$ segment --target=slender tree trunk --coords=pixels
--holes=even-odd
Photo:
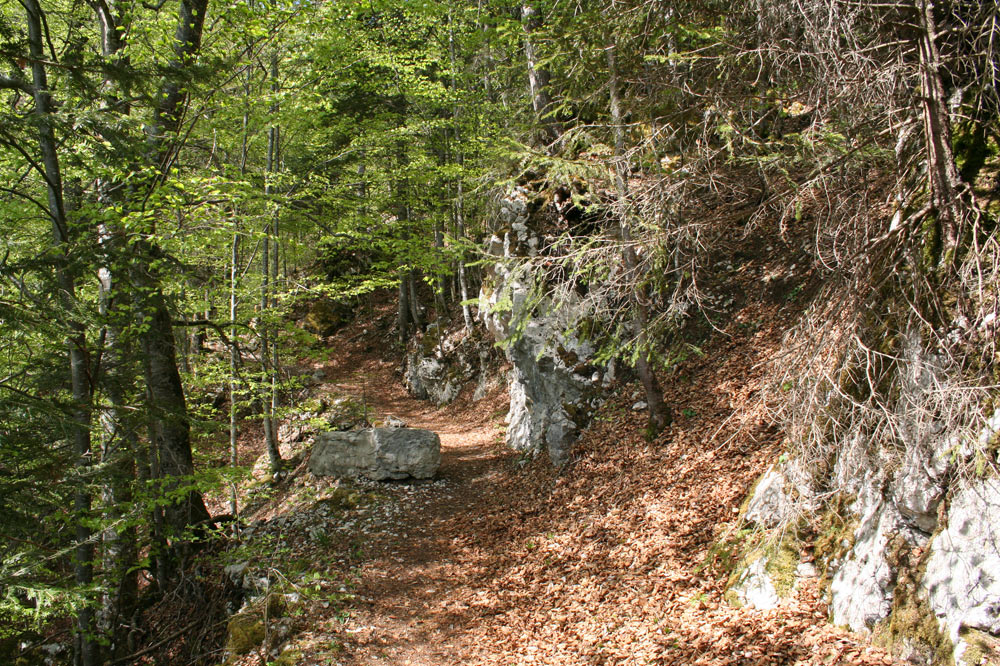
[[[271,343],[270,376],[270,394],[272,425],[272,433],[274,437],[273,448],[268,449],[272,477],[277,480],[279,476],[283,465],[277,440],[277,416],[280,405],[279,401],[278,384],[280,369],[279,340],[277,330],[272,330]],[[271,273],[272,307],[277,306],[278,281],[279,273],[279,244],[280,232],[277,206],[272,215],[272,234],[273,244]],[[274,174],[280,171],[280,127],[274,127],[274,160],[272,166]],[[272,60],[272,75],[274,90],[278,91],[278,61],[276,55]]]
[[[437,272],[434,282],[434,298],[435,306],[439,320],[447,315],[448,311],[446,297],[446,288],[448,276],[447,272],[442,270]],[[435,220],[434,225],[434,247],[442,256],[444,252],[444,232],[440,221]]]
[[[398,293],[397,328],[400,343],[405,346],[409,337],[410,327],[409,291],[408,286],[408,272],[401,272],[399,280]]]
[[[462,305],[463,320],[466,330],[471,332],[473,328],[473,322],[471,308],[469,304],[469,292],[464,253],[459,254],[458,265],[458,280]],[[456,188],[455,213],[456,236],[464,241],[465,235],[463,212],[463,184],[460,178]]]
[[[238,403],[241,397],[239,389],[240,382],[238,374],[243,361],[238,344],[238,333],[236,325],[239,302],[238,291],[240,275],[240,231],[238,222],[239,214],[234,211],[233,220],[234,227],[231,248],[229,311],[229,317],[232,324],[230,331],[230,348],[229,389],[230,404],[229,417],[229,461],[231,470],[235,470],[238,465]],[[239,169],[241,177],[245,177],[249,152],[250,128],[250,108],[252,73],[247,71],[244,83],[242,130]],[[230,482],[229,512],[235,519],[239,514],[237,488],[234,482]],[[234,530],[239,531],[239,520],[233,520]]]
[[[424,328],[417,291],[416,271],[412,268],[407,274],[407,285],[409,293],[409,304],[411,317],[416,330],[422,331]]]
[[[397,322],[398,332],[401,344],[405,347],[408,340],[411,323],[418,332],[420,328],[419,310],[415,302],[416,294],[412,284],[413,278],[413,268],[408,268],[400,271],[400,277]],[[405,175],[395,182],[393,195],[395,199],[394,204],[397,220],[402,228],[400,234],[402,239],[407,239],[409,235],[410,209],[407,198],[409,194]],[[403,173],[406,161],[405,145],[397,142],[396,149],[396,164],[398,173]]]
[[[133,651],[134,622],[139,599],[138,560],[139,556],[138,529],[133,521],[134,485],[149,469],[137,432],[138,423],[127,408],[127,391],[135,377],[123,340],[122,321],[126,314],[114,297],[115,258],[123,255],[120,225],[111,223],[98,225],[98,237],[106,258],[99,270],[99,310],[105,321],[105,344],[101,382],[110,404],[102,411],[101,463],[104,470],[102,496],[105,519],[111,523],[102,534],[104,576],[107,581],[99,625],[108,642],[107,657],[114,662]],[[101,36],[101,54],[112,70],[121,71],[128,62],[122,54],[125,44],[121,10],[116,0],[107,0],[93,5]],[[104,112],[130,114],[130,105],[123,102],[119,82],[108,76],[103,83],[108,96],[103,104]],[[119,182],[98,181],[98,195],[105,203],[124,204],[124,192]]]
[[[181,323],[181,332],[176,337],[180,339],[179,352],[179,359],[180,371],[186,374],[190,374],[191,370],[190,364],[191,340],[187,327],[188,317],[184,312],[180,312],[178,316]],[[185,293],[182,289],[181,298],[182,303],[185,299]]]
[[[237,417],[238,387],[238,379],[237,375],[240,364],[239,348],[237,344],[237,329],[235,324],[238,312],[238,302],[237,291],[239,275],[239,247],[240,235],[238,229],[234,229],[231,250],[229,316],[232,325],[230,329],[230,350],[229,395],[230,399],[229,418],[229,440],[230,468],[235,470],[238,465],[238,440]],[[234,518],[238,516],[238,502],[235,484],[231,484],[229,501],[230,507],[230,513]],[[238,525],[239,521],[234,519],[234,525]]]
[[[107,322],[105,332],[105,348],[103,354],[103,384],[110,404],[101,412],[101,464],[104,469],[102,497],[105,519],[110,522],[102,536],[105,577],[110,581],[98,623],[110,642],[108,656],[112,661],[127,655],[129,627],[125,622],[131,619],[138,602],[138,581],[137,570],[138,554],[137,531],[129,516],[134,500],[132,489],[136,476],[136,456],[140,446],[133,421],[126,407],[125,387],[129,384],[131,375],[126,367],[127,358],[121,341],[122,332],[118,320],[121,315],[113,299],[113,272],[107,265],[99,269],[99,311]],[[102,244],[110,245],[115,242],[107,229],[101,228]],[[109,249],[108,256],[116,253]]]
[[[465,271],[465,260],[464,251],[460,251],[457,263],[458,267],[457,272],[464,326],[466,330],[471,332],[473,325],[471,309],[468,303],[469,298],[467,281]],[[465,240],[463,200],[463,176],[461,172],[456,183],[456,196],[454,201],[453,210],[456,237],[461,241]],[[459,124],[460,116],[460,107],[456,100],[452,112],[454,127],[457,162],[461,171],[464,167],[464,155],[462,147],[462,137]],[[453,92],[457,95],[457,81],[456,77],[457,63],[454,35],[453,21],[449,21],[449,53],[451,69],[451,84]]]
[[[137,531],[129,515],[134,501],[132,485],[136,477],[134,456],[140,445],[123,409],[124,399],[119,389],[109,389],[109,397],[111,404],[102,415],[102,426],[104,433],[101,450],[101,458],[105,476],[102,497],[105,519],[111,523],[102,535],[104,571],[110,583],[101,612],[102,631],[110,641],[108,656],[113,660],[123,657],[128,651],[127,637],[130,629],[126,622],[132,615],[138,603],[138,587],[137,564],[138,560]],[[105,352],[105,363],[111,363],[110,354],[119,354],[115,348],[118,344],[109,333],[108,346]],[[118,371],[109,367],[106,372],[117,376],[108,379],[108,386],[120,380]]]
[[[154,565],[154,577],[159,595],[166,594],[168,584],[173,576],[175,556],[171,551],[167,535],[168,529],[164,506],[160,503],[154,503],[151,513],[152,525],[151,533],[150,556]],[[159,460],[160,453],[153,418],[148,413],[147,438],[149,443],[146,453],[146,464],[139,467],[139,480],[153,489],[153,484],[160,481],[163,477]],[[151,404],[149,386],[146,390],[147,405]]]
[[[923,118],[927,160],[927,171],[932,203],[941,226],[943,246],[941,259],[953,264],[957,261],[960,238],[966,214],[961,177],[957,169],[952,143],[951,120],[942,75],[944,71],[937,45],[939,31],[934,15],[934,3],[930,0],[918,0],[916,4],[920,24],[919,49],[921,72]]]
[[[277,439],[277,424],[275,418],[277,358],[276,341],[271,341],[272,335],[267,322],[272,290],[271,276],[277,274],[277,248],[275,243],[273,260],[271,254],[272,239],[276,237],[277,211],[271,211],[271,218],[265,226],[261,267],[262,284],[261,289],[261,310],[262,324],[261,347],[261,359],[269,392],[264,401],[264,434],[272,479],[278,481],[282,465]],[[274,195],[274,177],[277,172],[279,132],[278,126],[271,126],[268,133],[265,182],[265,196],[269,202]],[[278,62],[276,54],[271,61],[272,89],[276,91],[278,86],[277,75]],[[271,106],[272,113],[277,112],[277,106]]]
[[[541,131],[540,141],[546,145],[554,141],[560,136],[556,121],[550,115],[552,100],[549,91],[550,72],[538,64],[537,49],[533,35],[541,26],[541,20],[535,7],[525,3],[521,9],[524,32],[524,46],[531,99],[534,112]]]
[[[671,421],[670,411],[663,399],[663,395],[650,362],[650,352],[651,342],[648,337],[647,327],[648,323],[647,295],[645,287],[641,284],[639,263],[633,245],[628,198],[627,166],[624,151],[624,130],[620,102],[614,44],[605,49],[609,70],[610,104],[615,136],[615,179],[619,208],[619,217],[623,250],[623,258],[628,280],[635,281],[635,286],[629,288],[638,350],[636,361],[636,369],[644,388],[649,412],[647,432],[651,438],[668,426]]]
[[[59,301],[67,317],[67,348],[72,399],[70,418],[74,447],[77,489],[74,495],[75,530],[76,544],[73,556],[75,581],[82,590],[93,583],[94,546],[90,526],[91,496],[87,486],[92,457],[90,425],[92,406],[92,389],[87,359],[86,325],[73,317],[76,306],[76,283],[68,263],[73,250],[68,217],[66,211],[61,171],[52,119],[52,103],[45,66],[46,56],[44,48],[43,12],[37,0],[22,0],[26,12],[33,92],[39,147],[46,185],[48,209],[52,225],[53,240],[58,252],[55,275],[59,291]],[[74,665],[79,666],[94,666],[99,658],[95,634],[93,607],[88,603],[78,612],[74,629]]]
[[[270,220],[264,226],[264,237],[262,246],[261,267],[260,324],[260,356],[261,368],[260,379],[261,383],[257,394],[262,403],[263,417],[262,421],[266,448],[269,458],[270,466],[274,468],[275,458],[274,454],[277,450],[275,429],[271,409],[271,402],[269,398],[265,399],[262,387],[269,386],[270,344],[269,328],[267,324],[269,305],[270,247]],[[269,136],[268,163],[271,159],[270,144],[273,131]],[[265,196],[270,194],[270,184],[266,184],[265,189]]]

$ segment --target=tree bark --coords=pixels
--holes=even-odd
[[[275,418],[277,403],[277,366],[278,358],[277,341],[269,328],[267,313],[273,303],[272,293],[274,289],[278,271],[277,240],[277,210],[270,211],[270,219],[265,225],[261,266],[261,315],[262,323],[261,346],[261,361],[265,375],[265,385],[269,388],[264,399],[264,430],[266,447],[272,479],[277,481],[283,466],[277,439],[277,424]],[[265,198],[269,201],[274,195],[274,177],[278,169],[279,128],[274,124],[269,128],[265,170]],[[273,92],[278,91],[278,60],[275,54],[271,59],[270,72]],[[274,113],[279,109],[273,104],[270,111]]]
[[[937,46],[938,31],[932,0],[918,0],[916,7],[919,17],[920,33],[918,41],[922,90],[921,100],[923,115],[927,171],[932,203],[941,226],[943,248],[940,260],[954,264],[957,260],[960,240],[966,216],[966,209],[962,181],[956,165],[952,142],[951,121],[942,75],[944,69]]]
[[[410,330],[410,317],[408,280],[408,273],[402,271],[399,278],[398,293],[397,331],[401,345],[405,346],[407,342]]]
[[[437,312],[437,316],[439,320],[447,316],[448,312],[448,307],[446,297],[446,287],[449,276],[446,271],[442,270],[437,272],[434,281],[434,302]],[[442,224],[439,220],[435,219],[433,224],[434,246],[436,250],[443,254],[445,245],[444,240],[444,232],[442,228]]]
[[[464,326],[471,333],[473,326],[471,308],[468,303],[469,297],[465,266],[465,260],[464,251],[460,251],[457,262],[457,273]],[[456,183],[456,194],[453,209],[456,236],[460,242],[465,240],[463,200],[463,175],[460,173]],[[454,129],[457,161],[460,169],[464,167],[464,154],[462,148],[462,134],[459,126],[460,112],[460,107],[457,101],[453,106],[452,117],[454,125]],[[457,71],[453,21],[449,19],[449,54],[451,69],[451,82],[452,90],[457,94],[457,88],[456,71]]]
[[[473,322],[471,308],[469,304],[469,293],[465,262],[464,251],[458,257],[458,279],[462,306],[463,320],[466,330],[471,332],[473,328]],[[463,214],[463,184],[460,178],[457,184],[457,189],[455,205],[456,236],[464,241],[465,233]]]
[[[148,472],[148,464],[137,433],[138,424],[127,409],[127,389],[135,377],[122,337],[121,319],[124,313],[113,294],[115,256],[121,256],[121,229],[116,225],[99,224],[97,232],[104,256],[99,272],[99,311],[105,322],[105,347],[103,353],[103,372],[99,380],[110,404],[101,412],[102,439],[101,443],[102,501],[105,520],[111,523],[102,535],[102,556],[105,581],[104,598],[98,621],[99,628],[109,642],[105,653],[110,660],[120,659],[131,651],[132,622],[139,600],[138,558],[139,552],[137,527],[130,517],[135,500],[133,490],[137,478]],[[99,26],[102,56],[108,64],[107,72],[119,69],[128,61],[121,54],[125,46],[125,32],[122,13],[115,0],[91,1]],[[106,93],[102,111],[129,115],[131,106],[123,101],[119,83],[108,74],[103,82]],[[97,184],[97,195],[103,203],[121,204],[124,194],[120,184],[102,179]]]
[[[416,271],[412,268],[407,274],[407,285],[409,293],[409,297],[408,301],[410,309],[410,313],[412,321],[416,330],[420,331],[424,328],[417,291],[416,282]]]
[[[230,330],[230,348],[229,391],[230,402],[229,411],[229,442],[230,466],[234,471],[238,465],[237,392],[238,379],[237,374],[240,363],[239,349],[236,344],[237,340],[236,318],[238,301],[237,296],[237,290],[239,275],[239,243],[240,237],[238,229],[233,232],[231,251],[229,316],[233,324]],[[230,486],[230,515],[238,517],[238,501],[235,483]],[[234,521],[235,525],[239,525],[239,521]]]
[[[103,354],[103,383],[110,403],[101,413],[102,434],[101,461],[104,470],[102,501],[106,518],[111,524],[102,534],[104,570],[111,587],[106,591],[99,624],[110,641],[108,656],[112,661],[127,655],[129,648],[127,644],[128,627],[122,620],[131,617],[138,603],[138,580],[136,564],[138,560],[137,530],[128,517],[134,502],[132,486],[136,478],[136,455],[140,446],[134,424],[128,413],[124,388],[130,380],[125,365],[127,360],[122,348],[120,327],[115,323],[117,309],[112,297],[112,273],[106,266],[99,270],[101,315],[107,319],[105,348]]]
[[[193,482],[194,467],[190,443],[190,426],[183,389],[175,355],[171,318],[166,302],[152,276],[134,266],[132,273],[132,282],[144,296],[136,303],[139,319],[142,323],[141,342],[145,380],[147,386],[151,420],[151,431],[159,465],[159,477],[165,480],[164,491],[167,496],[177,495],[164,506],[164,518],[171,533],[168,538],[183,539],[184,530],[191,525],[202,523],[210,517],[201,495],[195,488]]]

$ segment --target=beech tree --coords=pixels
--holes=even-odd
[[[38,1],[23,2],[23,23],[5,14],[4,56],[12,71],[0,83],[10,94],[3,143],[16,157],[7,165],[17,176],[5,202],[15,212],[24,201],[52,225],[53,250],[32,258],[33,248],[8,247],[4,269],[5,289],[17,286],[33,318],[48,317],[37,280],[24,281],[24,269],[52,271],[62,333],[55,337],[66,341],[67,361],[65,412],[78,470],[67,478],[75,488],[73,519],[76,531],[73,557],[77,590],[85,596],[78,605],[74,661],[85,666],[99,662],[93,600],[89,598],[94,576],[96,546],[102,532],[94,529],[94,482],[103,476],[113,491],[115,511],[128,493],[129,480],[121,479],[122,446],[135,444],[133,438],[110,434],[101,451],[95,448],[95,395],[108,395],[116,412],[122,407],[123,338],[136,339],[148,401],[144,406],[150,435],[150,456],[134,449],[130,454],[140,461],[139,476],[156,484],[160,501],[153,504],[158,582],[166,586],[180,545],[191,538],[186,531],[210,518],[194,481],[188,416],[174,349],[173,319],[161,285],[163,256],[155,239],[155,220],[147,215],[149,203],[163,185],[179,144],[186,78],[198,51],[207,2],[181,2],[168,73],[156,87],[145,134],[130,131],[129,115],[142,113],[128,96],[127,83],[138,77],[121,51],[138,20],[103,2],[90,17],[71,7],[47,12]],[[129,560],[114,565],[119,575],[135,566],[136,547],[121,550],[121,540],[134,538],[119,510],[116,526],[110,528],[118,553],[129,552]],[[7,601],[16,604],[29,587],[4,586]],[[26,109],[37,138],[19,132],[27,127],[19,114]],[[128,162],[127,168],[100,160],[111,157],[105,147],[115,149],[114,158]],[[101,85],[117,89],[110,95],[95,95]],[[102,283],[97,282],[96,258],[101,258]],[[41,400],[40,395],[21,392],[27,400]],[[134,177],[143,164],[148,166],[143,178]],[[15,392],[20,389],[6,381],[3,388]],[[95,159],[89,163],[78,161],[82,154]],[[106,470],[114,470],[119,478],[112,481]],[[97,477],[89,470],[100,460]],[[135,225],[143,218],[151,227]],[[109,412],[110,422],[122,415]],[[30,575],[31,565],[19,575]]]

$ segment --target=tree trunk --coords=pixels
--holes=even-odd
[[[408,273],[401,271],[399,280],[398,293],[397,328],[400,343],[405,347],[407,342],[410,330],[410,317],[408,280]]]
[[[422,331],[424,328],[417,291],[416,271],[412,268],[407,274],[407,285],[409,293],[409,297],[408,301],[412,320],[414,326],[417,331]]]
[[[190,428],[183,388],[178,371],[171,315],[157,275],[148,270],[157,263],[161,253],[152,240],[134,243],[130,273],[141,330],[140,340],[144,358],[143,367],[150,406],[150,430],[155,449],[155,462],[167,496],[177,498],[162,507],[167,539],[183,539],[184,532],[190,525],[207,521],[210,517],[200,493],[193,485],[193,464],[190,440]],[[167,143],[167,137],[179,131],[188,84],[183,76],[171,74],[166,77],[158,94],[152,122],[147,129],[148,160],[154,169],[151,187],[168,173],[179,146]],[[200,48],[208,0],[180,0],[173,56],[167,71],[180,73],[191,67]]]
[[[434,301],[437,312],[438,319],[440,320],[448,315],[448,308],[446,298],[446,289],[448,278],[448,273],[442,270],[437,272],[434,282]],[[442,223],[435,218],[433,231],[434,235],[434,247],[442,256],[444,252],[444,233],[442,227]]]
[[[277,416],[279,408],[279,400],[278,385],[280,369],[279,341],[277,330],[272,330],[271,341],[270,380],[270,411],[272,420],[273,448],[269,447],[268,452],[272,478],[278,481],[283,465],[277,440]],[[277,206],[272,214],[272,241],[271,290],[272,294],[271,301],[272,307],[277,305],[279,269],[279,242],[280,232]],[[280,127],[276,126],[273,128],[274,138],[272,161],[272,174],[277,174],[281,169]],[[279,91],[278,68],[278,57],[274,55],[271,64],[272,88],[275,93]],[[274,112],[279,111],[276,103],[273,108]]]
[[[647,327],[649,318],[646,303],[648,296],[641,280],[639,263],[634,249],[628,204],[628,187],[626,158],[624,152],[624,130],[619,97],[617,68],[615,58],[615,47],[612,43],[605,51],[609,69],[610,105],[615,137],[615,179],[618,201],[621,236],[623,247],[623,258],[628,280],[635,283],[629,289],[636,335],[637,354],[635,366],[645,391],[649,414],[647,435],[651,438],[667,427],[671,421],[670,411],[663,399],[663,395],[650,362],[651,342],[648,337]]]
[[[272,210],[270,221],[266,223],[261,264],[261,276],[262,280],[261,293],[261,362],[264,370],[265,384],[268,388],[264,402],[264,433],[272,480],[277,481],[280,475],[282,464],[277,438],[277,424],[275,418],[276,397],[277,347],[268,323],[268,311],[272,304],[271,292],[273,288],[272,275],[276,280],[278,264],[276,241],[273,256],[271,252],[272,241],[276,236],[277,212]],[[265,171],[265,197],[269,202],[274,195],[274,177],[277,171],[279,131],[278,126],[271,126],[268,132],[268,138]],[[277,91],[277,56],[272,56],[271,65],[272,89]],[[278,109],[273,105],[271,109],[272,114]]]
[[[550,114],[552,102],[549,90],[550,73],[546,68],[539,66],[536,45],[533,38],[533,34],[541,25],[541,20],[535,8],[525,3],[521,9],[524,32],[524,47],[527,64],[527,69],[532,105],[538,123],[541,129],[540,142],[547,145],[559,138],[559,132],[556,121]]]
[[[471,310],[469,303],[469,293],[464,256],[464,252],[459,254],[458,265],[458,278],[462,307],[463,319],[466,330],[471,332],[473,328],[473,322]],[[463,185],[460,178],[457,184],[457,193],[455,203],[455,212],[456,234],[459,239],[464,240],[465,236],[463,213]]]
[[[235,324],[237,315],[237,290],[239,274],[239,231],[234,229],[231,251],[230,290],[229,315],[232,325],[230,329],[230,350],[229,395],[230,399],[229,420],[229,438],[230,468],[235,470],[238,465],[237,428],[237,417],[238,379],[237,374],[240,364],[239,348],[237,344],[237,329]],[[229,502],[230,506],[230,513],[234,518],[238,516],[238,507],[236,487],[231,481]],[[235,526],[239,524],[238,520],[234,522]]]
[[[139,286],[138,292],[147,294],[136,302],[138,317],[144,328],[141,339],[145,380],[148,390],[152,433],[158,460],[160,477],[165,480],[165,495],[177,497],[164,505],[164,517],[169,530],[168,538],[181,539],[184,531],[189,526],[207,521],[210,517],[201,495],[193,485],[194,468],[190,442],[190,427],[181,380],[176,360],[170,314],[164,299],[151,276],[136,268],[133,272],[132,283]]]
[[[101,444],[101,464],[104,469],[102,499],[105,517],[111,524],[102,534],[104,574],[110,582],[110,589],[106,590],[99,623],[102,632],[110,642],[108,654],[111,661],[122,657],[128,652],[127,636],[129,632],[124,620],[131,617],[138,603],[138,583],[137,568],[138,556],[137,529],[128,518],[134,502],[132,487],[136,477],[136,456],[140,447],[134,423],[127,408],[125,389],[132,379],[126,367],[127,358],[122,347],[120,326],[116,323],[120,314],[112,296],[113,274],[107,265],[99,270],[99,310],[106,321],[102,384],[110,403],[101,412],[102,439]],[[114,242],[106,228],[101,228],[101,242],[107,247]],[[109,249],[108,253],[111,257],[115,252]]]
[[[465,271],[465,262],[464,251],[460,251],[457,262],[457,272],[464,326],[470,333],[473,327],[471,309],[468,303],[469,298],[467,281]],[[456,195],[453,207],[456,236],[461,243],[465,240],[463,200],[463,176],[461,172],[456,183]],[[452,114],[454,129],[457,161],[460,169],[464,167],[464,156],[462,148],[462,137],[459,125],[460,113],[460,105],[456,102],[453,107]],[[452,89],[457,95],[456,64],[457,59],[454,38],[453,21],[449,19],[449,53],[451,69],[451,83]]]
[[[61,171],[52,119],[52,103],[45,66],[46,56],[44,47],[43,12],[37,0],[22,0],[26,16],[34,98],[39,150],[42,156],[41,164],[46,185],[48,209],[52,225],[53,242],[58,251],[55,273],[60,303],[67,317],[71,317],[76,305],[76,282],[69,266],[69,259],[73,250],[65,204]],[[93,397],[87,358],[86,325],[78,320],[71,318],[67,323],[67,349],[72,400],[70,422],[74,447],[77,489],[74,495],[75,532],[76,544],[73,554],[74,577],[81,590],[89,587],[93,581],[94,546],[90,526],[91,497],[87,485],[88,470],[92,462],[90,423]],[[94,611],[88,602],[78,612],[74,629],[74,665],[79,666],[94,666],[99,658],[94,632]]]
[[[928,177],[932,203],[941,226],[943,251],[940,260],[954,265],[958,258],[959,245],[967,210],[963,197],[964,189],[956,164],[952,144],[951,121],[942,75],[944,69],[937,46],[938,30],[931,0],[919,0],[916,4],[920,24],[919,49],[922,91],[921,100],[923,115]]]
[[[133,490],[137,479],[148,472],[148,461],[137,433],[138,423],[128,408],[129,390],[135,376],[122,336],[121,322],[125,313],[114,297],[115,257],[122,255],[122,237],[118,224],[99,224],[97,231],[105,259],[99,270],[99,311],[105,322],[105,347],[103,353],[103,374],[98,380],[103,387],[109,403],[100,414],[101,430],[102,499],[104,517],[110,524],[102,534],[102,557],[105,581],[104,598],[98,623],[101,632],[109,643],[106,652],[111,661],[119,659],[133,651],[134,619],[139,599],[138,559],[139,555],[138,530],[131,518],[135,501]],[[107,71],[121,70],[128,60],[121,55],[125,43],[121,11],[114,0],[93,4],[101,36],[101,54],[110,66]],[[117,108],[122,115],[130,114],[130,105],[122,102],[118,83],[109,74],[103,83],[107,94],[102,110],[109,112]],[[104,203],[123,204],[123,193],[120,183],[101,180],[97,184],[98,198]]]

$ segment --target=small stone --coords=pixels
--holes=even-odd
[[[796,578],[816,578],[818,574],[816,567],[811,563],[807,562],[800,562],[796,569]]]
[[[383,426],[389,428],[407,428],[407,423],[403,420],[397,417],[391,415],[387,415],[383,420]]]
[[[644,401],[638,401],[633,404],[631,409],[634,411],[638,411],[645,410],[649,405]]]
[[[229,579],[236,585],[241,585],[245,573],[249,566],[248,562],[240,562],[224,567],[224,572]]]

